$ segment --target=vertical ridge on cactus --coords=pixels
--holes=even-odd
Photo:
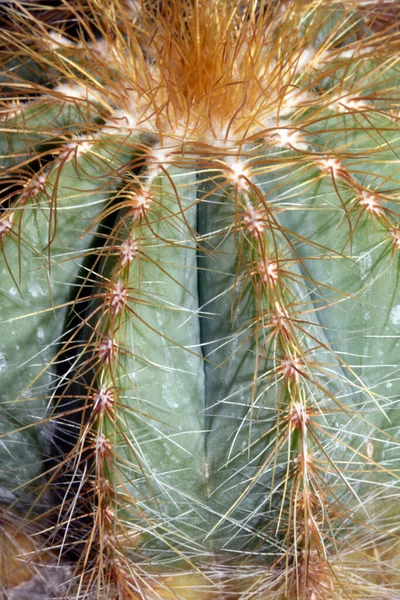
[[[37,598],[229,600],[394,600],[400,593],[399,497],[400,479],[399,417],[400,321],[399,258],[400,43],[397,28],[387,22],[387,6],[346,0],[244,1],[168,0],[163,1],[88,0],[63,4],[60,22],[54,19],[55,9],[11,3],[2,9],[8,24],[0,34],[3,90],[0,117],[0,579],[0,592],[9,599]]]

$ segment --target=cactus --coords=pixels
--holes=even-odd
[[[400,101],[399,36],[393,19],[385,19],[386,3],[303,1],[167,0],[163,2],[90,0],[63,5],[63,20],[28,6],[2,8],[9,25],[2,32],[3,95],[0,126],[1,211],[0,216],[0,411],[1,591],[6,598],[59,598],[297,600],[396,599],[400,592],[399,527],[400,467],[399,428],[400,300],[399,277]]]

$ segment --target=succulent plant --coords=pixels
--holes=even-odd
[[[0,413],[1,591],[6,598],[80,598],[242,600],[394,599],[399,597],[400,433],[400,224],[399,36],[390,3],[303,1],[166,0],[159,2],[85,0],[84,4],[63,2],[63,20],[35,5],[11,3],[2,8],[8,25],[2,32],[2,97],[0,131]]]

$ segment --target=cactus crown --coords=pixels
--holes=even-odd
[[[4,592],[13,596],[46,579],[45,570],[55,573],[51,593],[66,598],[228,598],[246,600],[393,598],[398,594],[399,406],[398,388],[400,319],[399,264],[399,38],[392,22],[354,2],[305,2],[173,0],[157,2],[87,0],[62,6],[70,19],[46,19],[23,5],[4,9],[15,25],[3,31],[3,96],[0,127],[1,194],[0,235],[1,284],[0,317],[1,450],[0,499],[4,506],[1,539],[12,539],[0,569]]]

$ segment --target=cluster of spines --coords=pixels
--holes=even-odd
[[[295,555],[294,576],[288,576],[290,593],[312,593],[312,586],[320,584],[312,571],[315,566],[311,560],[315,550],[312,546],[319,540],[314,513],[317,508],[311,483],[314,466],[312,456],[309,451],[308,431],[311,424],[312,409],[309,405],[303,382],[312,378],[312,367],[303,347],[305,319],[292,308],[296,306],[296,284],[298,277],[293,269],[297,261],[289,256],[285,260],[285,240],[268,201],[252,180],[251,165],[245,166],[239,161],[228,161],[228,172],[224,175],[233,188],[232,200],[237,202],[239,217],[239,234],[244,240],[237,245],[248,244],[250,252],[239,250],[239,276],[252,287],[257,301],[257,312],[250,336],[260,337],[259,355],[255,358],[254,395],[259,378],[266,379],[265,388],[276,378],[281,384],[280,398],[277,403],[277,440],[275,450],[270,454],[230,510],[248,493],[265,470],[276,462],[279,455],[286,443],[290,446],[292,436],[298,435],[298,455],[290,458],[280,514],[276,527],[277,532],[281,530],[280,520],[284,511],[290,511],[287,534],[288,555],[279,557],[281,561],[291,563]],[[273,363],[268,373],[258,373],[258,366],[266,355]],[[261,197],[263,201],[254,209],[253,201]],[[298,578],[302,578],[303,590],[298,589]],[[289,509],[285,506],[287,502],[286,494],[290,495]],[[257,399],[253,396],[251,402],[256,407]],[[255,441],[250,439],[249,445]],[[247,255],[250,261],[245,261]]]

